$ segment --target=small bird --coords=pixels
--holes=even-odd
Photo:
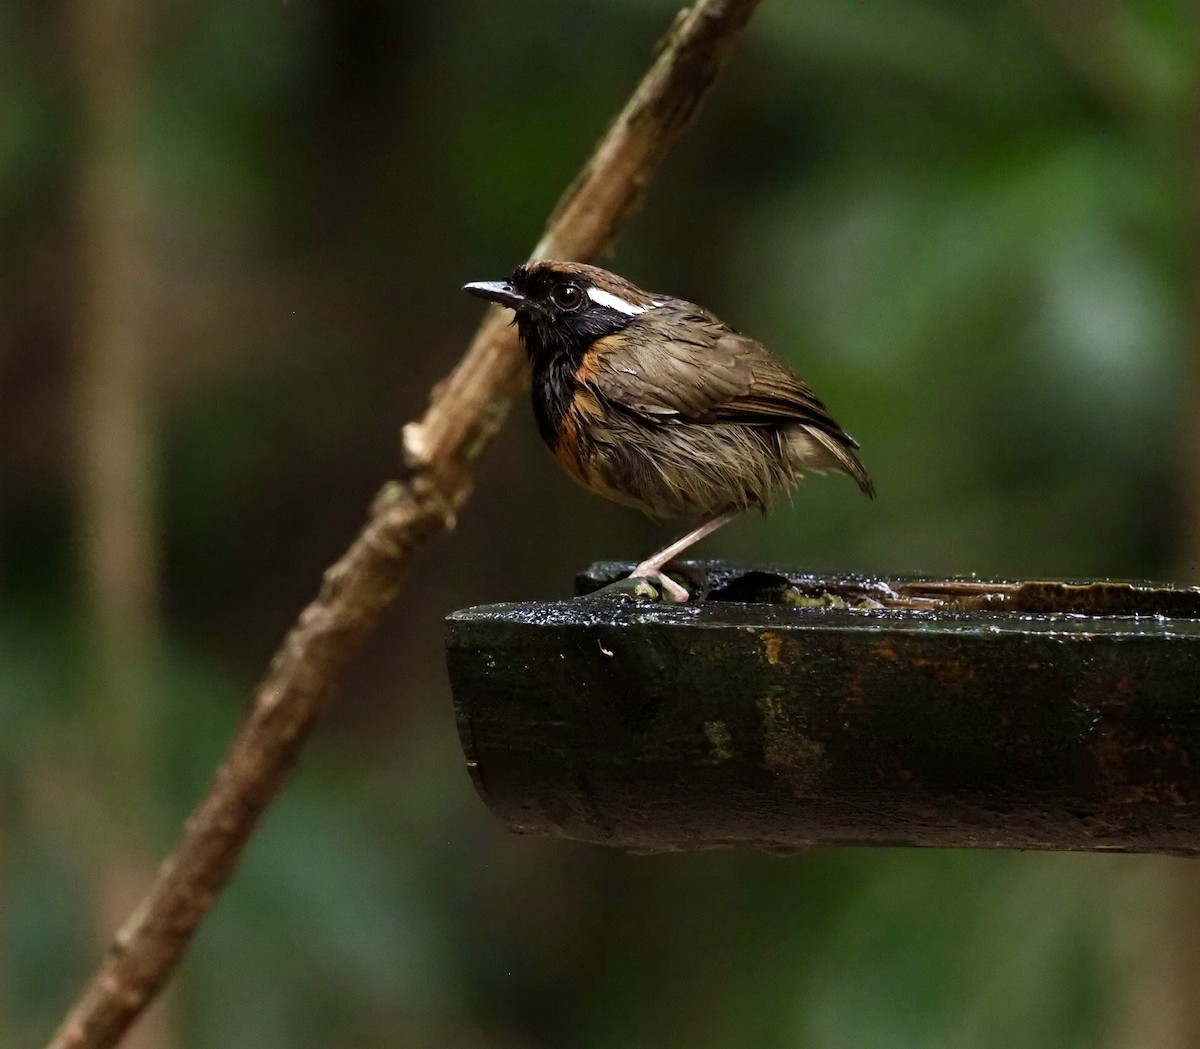
[[[463,290],[515,311],[515,323],[532,365],[532,404],[540,434],[562,468],[589,491],[657,518],[702,514],[700,525],[637,565],[631,577],[655,581],[665,601],[686,603],[689,592],[663,571],[672,559],[750,507],[766,509],[775,496],[797,484],[805,471],[839,470],[852,476],[866,495],[874,496],[874,485],[856,453],[858,446],[806,384],[758,342],[738,333],[702,307],[677,298],[645,292],[627,280],[599,267],[564,261],[541,261],[517,268],[506,281],[467,283]]]

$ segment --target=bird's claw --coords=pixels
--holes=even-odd
[[[657,587],[661,599],[664,603],[681,604],[687,603],[690,595],[687,589],[665,573],[661,571],[656,571],[641,576],[636,568],[634,573],[630,578],[649,582]]]

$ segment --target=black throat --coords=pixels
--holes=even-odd
[[[577,379],[578,369],[586,353],[598,339],[624,330],[636,317],[605,307],[593,307],[585,311],[553,317],[522,311],[515,316],[519,333],[532,365],[532,405],[541,438],[549,447],[554,448],[563,423],[580,384]]]

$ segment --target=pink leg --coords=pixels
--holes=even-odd
[[[631,574],[631,578],[645,578],[653,580],[661,586],[664,600],[673,603],[686,603],[689,596],[688,591],[662,572],[665,565],[696,543],[714,532],[740,514],[741,510],[737,508],[730,508],[703,522],[691,531],[655,553],[638,565]]]

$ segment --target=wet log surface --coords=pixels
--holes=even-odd
[[[456,612],[447,621],[447,655],[461,740],[476,787],[489,807],[516,831],[559,835],[643,851],[742,846],[788,851],[820,843],[1149,851],[1193,855],[1200,851],[1200,591],[1133,583],[826,578],[692,562],[686,569],[707,593],[702,603],[685,606],[642,604],[606,596],[488,606]],[[579,594],[589,594],[621,577],[631,566],[601,563],[578,578]]]

